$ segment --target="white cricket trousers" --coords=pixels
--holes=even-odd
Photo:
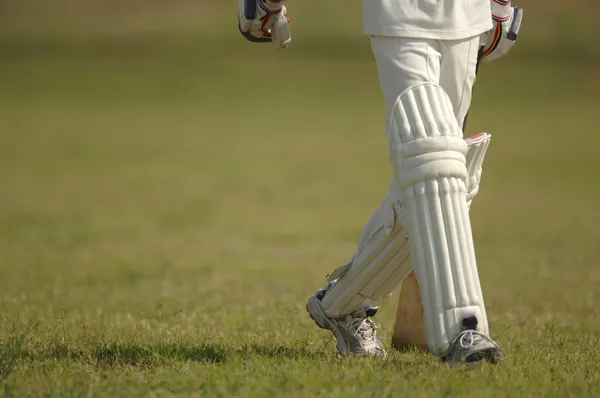
[[[450,98],[458,123],[462,127],[470,105],[474,82],[475,84],[479,36],[460,40],[435,40],[394,37],[372,36],[371,41],[372,49],[376,60],[381,88],[383,93],[386,106],[386,129],[389,124],[389,118],[395,101],[403,91],[411,86],[427,82],[440,85]]]

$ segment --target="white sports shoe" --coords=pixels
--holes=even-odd
[[[454,366],[464,364],[472,365],[484,361],[484,360],[494,364],[500,362],[505,355],[496,342],[489,337],[475,330],[468,329],[463,331],[453,340],[449,353],[442,358],[442,362],[447,362],[450,366]]]
[[[362,310],[336,319],[331,318],[327,316],[321,305],[321,300],[326,292],[327,288],[319,291],[309,298],[306,308],[310,316],[320,328],[330,330],[336,338],[338,351],[343,356],[386,356],[386,352],[382,343],[378,337],[376,331],[380,326],[369,317],[366,311]]]

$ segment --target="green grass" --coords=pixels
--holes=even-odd
[[[299,26],[296,47],[278,55],[263,47],[251,47],[232,34],[217,42],[165,38],[163,42],[106,39],[77,42],[54,40],[49,52],[40,37],[0,41],[0,49],[7,50],[0,69],[0,396],[389,396],[600,396],[600,268],[600,226],[596,116],[600,105],[598,63],[585,57],[548,62],[549,54],[517,52],[511,58],[482,68],[468,130],[490,130],[495,136],[486,162],[482,188],[472,210],[480,271],[493,334],[507,353],[503,365],[449,370],[426,354],[392,352],[387,360],[339,360],[330,336],[316,328],[303,309],[307,297],[323,284],[325,275],[352,256],[362,226],[384,195],[391,175],[383,127],[382,103],[367,41],[356,32],[349,45],[334,34],[315,47],[314,36]],[[391,337],[395,297],[384,304],[378,315],[386,345]],[[265,71],[274,71],[276,79],[264,79]]]

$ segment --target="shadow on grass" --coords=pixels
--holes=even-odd
[[[275,345],[252,343],[240,345],[229,345],[225,343],[208,343],[194,344],[186,342],[166,342],[146,343],[134,341],[125,341],[95,342],[84,344],[65,344],[52,341],[44,343],[36,343],[28,342],[22,337],[11,337],[0,341],[0,380],[9,376],[20,361],[69,360],[99,366],[129,366],[150,367],[172,362],[190,362],[210,364],[224,363],[236,360],[246,360],[254,358],[265,358],[299,360],[317,358],[321,354],[314,348],[308,348],[305,344],[297,342],[289,345]]]

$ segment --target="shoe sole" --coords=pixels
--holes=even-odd
[[[497,364],[503,360],[504,356],[503,352],[497,348],[491,348],[487,349],[484,349],[481,353],[483,357],[483,361],[484,360],[492,364]]]
[[[488,348],[473,353],[464,358],[460,362],[455,361],[451,361],[447,358],[442,358],[440,362],[443,363],[447,363],[451,367],[457,367],[465,365],[468,366],[477,366],[486,362],[493,364],[497,364],[503,360],[504,356],[502,352],[495,348]],[[473,357],[478,358],[473,361]]]

